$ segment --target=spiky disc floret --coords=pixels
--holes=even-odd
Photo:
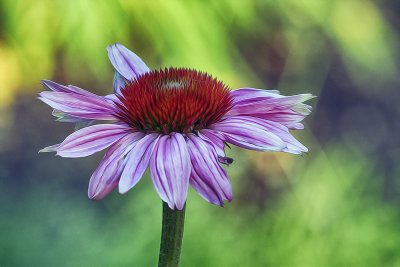
[[[198,131],[219,120],[232,107],[232,99],[229,88],[225,84],[209,75],[198,71],[184,68],[167,68],[163,70],[148,72],[127,83],[125,87],[121,90],[121,94],[117,95],[122,104],[115,103],[120,108],[116,116],[129,125],[134,129],[147,132],[158,132],[166,134],[173,132],[187,133]]]

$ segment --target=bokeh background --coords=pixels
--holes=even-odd
[[[103,155],[96,155],[80,159],[63,159],[50,154],[36,154],[39,149],[59,142],[74,130],[71,124],[56,122],[51,115],[51,108],[36,99],[41,79],[50,79],[62,84],[73,84],[101,95],[109,94],[112,89],[113,69],[107,58],[106,46],[118,41],[138,54],[152,70],[168,66],[181,66],[204,70],[229,84],[232,89],[245,87],[277,89],[286,95],[310,92],[318,97],[307,103],[313,106],[313,114],[305,120],[306,130],[292,133],[311,151],[303,156],[246,151],[234,147],[226,153],[236,160],[228,169],[233,186],[233,201],[222,208],[208,204],[190,188],[187,203],[187,212],[181,266],[400,266],[400,115],[400,74],[400,1],[391,0],[339,0],[191,1],[148,1],[40,0],[34,1],[0,0],[0,266],[153,266],[157,264],[161,225],[161,203],[147,174],[135,188],[124,196],[114,192],[99,202],[87,199],[88,180]]]

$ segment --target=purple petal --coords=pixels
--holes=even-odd
[[[58,110],[76,117],[91,119],[108,120],[113,120],[117,119],[114,117],[115,109],[114,105],[108,102],[102,97],[96,95],[92,96],[86,96],[73,93],[55,92],[51,92],[45,91],[38,94],[40,95],[39,99],[54,108]]]
[[[302,154],[302,152],[306,152],[309,150],[293,137],[290,133],[287,127],[283,125],[276,122],[252,117],[246,117],[246,120],[254,122],[259,124],[266,128],[269,131],[273,133],[279,137],[286,145],[286,147],[280,151],[284,152],[296,154]]]
[[[269,92],[265,90],[245,88],[243,89],[238,89],[231,92],[231,95],[234,99],[234,105],[227,115],[234,116],[240,115],[256,117],[278,122],[284,125],[290,129],[301,129],[305,127],[299,122],[311,113],[311,106],[301,103],[315,97],[310,94],[305,94],[290,96],[285,96]]]
[[[89,198],[97,200],[102,198],[109,193],[116,187],[120,179],[121,174],[123,169],[126,164],[126,160],[124,160],[125,154],[130,151],[135,144],[145,135],[139,132],[135,132],[137,133],[132,133],[125,136],[115,143],[109,149],[98,167],[91,177],[89,184],[88,193]]]
[[[97,97],[96,95],[80,88],[75,86],[69,85],[68,87],[66,86],[61,85],[49,80],[42,80],[42,84],[44,88],[50,91],[76,94],[84,96],[93,97]],[[75,129],[79,129],[85,127],[86,127],[93,123],[93,120],[89,119],[81,118],[73,116],[56,109],[54,109],[52,113],[53,116],[57,117],[57,121],[63,122],[67,122],[76,123],[75,128]]]
[[[304,129],[304,125],[299,121],[302,121],[306,116],[307,115],[302,115],[295,112],[291,110],[284,110],[279,112],[271,113],[255,113],[250,116],[277,122],[281,124],[286,126],[287,128],[296,130],[303,129]]]
[[[249,149],[260,151],[280,151],[286,147],[286,144],[275,134],[271,132],[266,128],[264,126],[249,119],[245,116],[238,116],[234,117],[228,117],[223,121],[215,123],[209,127],[211,129],[216,130],[221,132],[225,137],[227,141],[235,145]]]
[[[104,96],[104,99],[110,103],[112,104],[117,103],[123,105],[121,101],[119,99],[115,94],[111,94]]]
[[[96,95],[78,87],[72,85],[66,86],[61,85],[49,80],[42,80],[42,84],[47,90],[56,92],[73,93],[86,96],[96,96]]]
[[[233,161],[233,159],[228,157],[226,157],[224,149],[225,147],[225,143],[224,136],[220,133],[218,131],[214,131],[209,129],[203,129],[198,132],[198,136],[205,141],[210,145],[211,145],[216,152],[217,153],[219,162],[221,163],[229,166]]]
[[[300,94],[302,95],[284,96],[278,95],[274,98],[270,97],[243,100],[235,104],[232,109],[228,112],[230,116],[231,115],[250,115],[254,113],[277,112],[288,109],[291,109],[296,112],[303,115],[308,115],[311,110],[308,110],[309,106],[304,104],[300,105],[303,102],[314,97],[310,94]]]
[[[208,142],[212,145],[216,152],[218,156],[223,157],[225,157],[225,153],[224,149],[225,147],[224,138],[222,134],[219,134],[219,133],[212,130],[207,129],[203,129],[198,132],[199,137]]]
[[[90,199],[98,200],[102,198],[112,191],[118,184],[120,175],[124,164],[122,155],[106,155],[103,159],[100,164],[96,170],[92,175],[89,182],[88,195]]]
[[[268,98],[275,98],[280,96],[279,91],[275,90],[254,89],[252,88],[242,88],[231,91],[231,95],[233,99],[233,103],[236,104],[236,103],[245,102],[249,99]]]
[[[217,155],[214,150],[209,144],[193,134],[188,134],[188,148],[192,164],[192,170],[191,172],[190,183],[195,190],[206,200],[211,203],[222,206],[224,200],[232,201],[232,189],[226,171],[219,165]]]
[[[122,195],[128,191],[137,184],[145,172],[149,164],[150,157],[152,154],[155,145],[160,135],[161,134],[153,133],[147,135],[139,141],[135,147],[131,150],[126,159],[127,163],[122,173],[121,178],[119,184],[119,191]]]
[[[162,200],[167,203],[171,209],[177,208],[178,210],[182,209],[186,200],[188,189],[190,173],[191,173],[190,157],[184,137],[178,133],[172,133],[169,135],[165,135],[160,137],[155,147],[150,160],[150,171],[152,180],[156,190]]]
[[[111,62],[115,69],[125,78],[129,80],[132,80],[141,75],[150,71],[146,64],[134,53],[128,49],[124,46],[118,43],[116,43],[107,47],[108,55]]]
[[[84,157],[92,154],[102,150],[109,146],[128,133],[129,127],[127,126],[116,124],[101,124],[84,128],[77,131],[68,136],[60,145],[57,149],[57,155],[64,157]]]

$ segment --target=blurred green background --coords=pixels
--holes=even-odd
[[[114,192],[98,202],[87,199],[87,184],[102,155],[96,155],[80,159],[64,159],[48,154],[36,154],[39,149],[59,142],[74,130],[71,124],[55,122],[50,108],[36,99],[41,79],[50,79],[62,84],[73,84],[104,96],[112,91],[113,69],[107,58],[106,46],[118,41],[138,54],[151,69],[173,66],[191,67],[210,73],[229,84],[232,89],[245,87],[277,89],[286,95],[310,92],[319,97],[308,102],[314,109],[313,114],[305,120],[306,130],[293,133],[311,151],[302,157],[280,153],[263,153],[234,148],[226,152],[236,160],[228,169],[233,188],[233,201],[222,208],[209,204],[191,189],[187,201],[187,211],[181,266],[400,266],[400,115],[400,74],[400,1],[391,0],[356,0],[208,1],[148,1],[40,0],[34,1],[0,0],[0,266],[153,266],[157,264],[161,225],[161,203],[147,174],[135,188],[124,196]]]

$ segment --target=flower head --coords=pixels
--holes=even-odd
[[[54,151],[61,157],[84,157],[108,148],[106,154],[90,179],[88,194],[90,199],[101,199],[118,185],[120,193],[126,193],[139,181],[148,167],[155,188],[161,199],[168,204],[171,209],[182,209],[186,200],[189,184],[208,202],[222,206],[225,200],[232,201],[232,188],[226,172],[221,164],[229,165],[233,160],[225,155],[225,144],[229,143],[249,149],[261,151],[280,151],[297,154],[308,150],[289,133],[289,129],[304,129],[300,122],[310,113],[311,107],[302,103],[313,97],[309,94],[282,96],[277,91],[246,88],[231,91],[224,83],[203,72],[182,68],[169,68],[151,71],[138,56],[119,43],[107,47],[110,60],[115,69],[113,94],[102,97],[74,86],[63,86],[48,80],[43,80],[43,85],[48,91],[41,92],[39,99],[54,108],[53,114],[61,121],[77,123],[78,130],[68,136],[62,143],[45,148],[42,152]],[[105,120],[110,122],[89,126],[97,120]]]

